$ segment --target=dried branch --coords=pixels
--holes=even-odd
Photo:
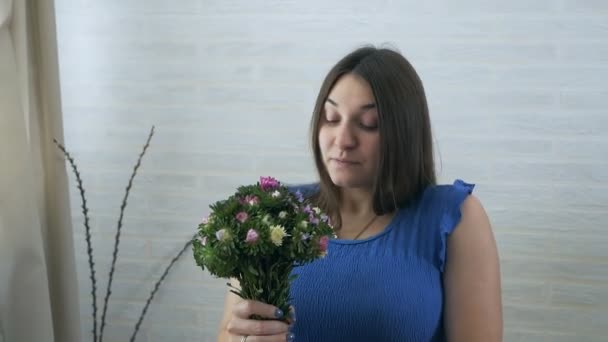
[[[87,252],[89,261],[90,277],[92,284],[92,292],[91,290],[92,297],[93,319],[93,332],[94,342],[97,342],[97,313],[96,288],[95,267],[94,269],[93,250],[91,244],[91,230],[89,224],[89,219],[86,198],[82,180],[76,164],[74,160],[64,146],[55,139],[53,139],[54,143],[59,147],[70,164],[76,177],[78,189],[80,194],[82,203],[81,207],[84,215],[85,237],[87,245]]]
[[[103,342],[103,333],[105,325],[105,320],[109,298],[111,294],[111,288],[119,246],[120,234],[122,226],[122,222],[124,215],[124,211],[127,205],[127,201],[132,185],[134,179],[141,164],[141,161],[149,145],[154,132],[154,126],[152,126],[146,142],[134,168],[126,189],[124,198],[120,208],[120,216],[118,221],[112,261],[109,276],[106,295],[104,300],[104,304],[101,322],[100,337],[99,342]]]
[[[151,302],[159,288],[161,284],[164,280],[174,263],[179,259],[192,243],[192,239],[196,238],[199,234],[195,234],[184,246],[180,252],[174,257],[168,266],[165,270],[160,278],[156,283],[153,290],[148,298],[136,325],[132,336],[131,337],[130,342],[134,342],[140,326]]]
[[[105,320],[109,299],[111,295],[111,287],[119,249],[120,236],[124,214],[132,185],[143,158],[150,144],[151,139],[154,133],[154,125],[152,127],[146,142],[134,168],[125,191],[125,195],[120,208],[120,216],[117,225],[113,255],[109,276],[100,327],[99,336],[97,334],[97,311],[96,282],[93,255],[93,250],[91,244],[91,231],[89,223],[88,209],[82,180],[75,162],[65,147],[54,139],[55,144],[59,147],[70,164],[76,176],[78,187],[82,202],[82,208],[85,219],[85,231],[87,246],[87,252],[89,259],[89,266],[91,274],[93,305],[93,332],[94,342],[102,342],[105,325]],[[198,234],[195,234],[183,247],[180,251],[171,261],[155,285],[148,298],[140,316],[136,324],[130,342],[134,341],[153,298],[173,266],[190,246],[193,240]]]

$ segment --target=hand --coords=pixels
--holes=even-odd
[[[230,341],[238,342],[242,341],[243,336],[247,336],[246,342],[291,342],[295,338],[294,334],[289,332],[289,324],[278,320],[284,317],[285,313],[281,310],[274,306],[257,301],[249,300],[242,300],[233,307],[232,316],[227,326],[227,330],[230,336]],[[270,320],[259,320],[249,319],[253,315],[257,315],[266,318],[270,318]],[[288,313],[291,317],[292,321],[295,321],[295,313],[292,307],[292,312]]]

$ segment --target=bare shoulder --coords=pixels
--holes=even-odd
[[[452,235],[456,237],[463,235],[477,235],[482,234],[493,235],[488,215],[480,199],[473,194],[469,194],[463,202],[461,206],[461,220]]]
[[[462,211],[463,218],[475,219],[480,220],[487,221],[489,222],[487,214],[480,199],[474,194],[469,194],[462,204],[461,212]]]
[[[449,267],[461,266],[470,268],[480,263],[488,267],[494,268],[498,268],[498,253],[495,239],[488,215],[479,198],[472,194],[463,201],[461,207],[461,219],[460,221],[448,239],[448,255],[446,268],[446,272],[449,271]],[[478,257],[483,257],[483,260],[479,260]]]
[[[478,257],[483,256],[494,262],[498,268],[498,254],[494,235],[488,215],[479,198],[472,194],[463,201],[461,208],[461,219],[448,240],[448,251],[450,259],[457,258],[457,261],[465,256],[474,256]],[[475,260],[466,260],[472,262]]]
[[[489,218],[479,198],[470,194],[461,205],[461,219],[457,226],[448,239],[446,266],[444,280],[446,299],[445,322],[449,341],[502,341],[502,313],[500,272],[498,251]]]

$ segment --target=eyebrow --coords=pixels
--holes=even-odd
[[[368,110],[376,107],[376,104],[374,103],[368,103],[370,104],[366,104],[360,107],[361,110]],[[326,101],[328,102],[337,108],[339,107],[338,103],[337,103],[333,100],[329,98],[328,97]]]

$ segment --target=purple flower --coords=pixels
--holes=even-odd
[[[313,211],[311,207],[309,206],[311,205],[308,205],[302,209],[303,211],[304,212],[310,215],[314,214],[313,213]]]
[[[236,214],[236,218],[240,223],[244,223],[248,218],[248,214],[245,212],[240,212]]]
[[[250,243],[255,243],[258,239],[259,236],[256,230],[252,229],[249,229],[246,237],[245,242]]]
[[[311,213],[310,215],[309,213],[309,219],[310,223],[315,224],[313,225],[318,225],[319,221],[319,219],[318,218],[314,216],[315,215]]]
[[[326,214],[322,214],[321,217],[321,221],[325,223],[328,223],[329,222],[329,218]]]
[[[304,241],[308,241],[306,240],[310,239],[310,234],[308,233],[303,233],[301,236],[301,240]]]
[[[260,177],[260,186],[263,191],[273,190],[279,187],[279,183],[275,178],[271,177]]]
[[[304,198],[302,192],[299,190],[298,189],[295,193],[295,196],[298,201],[298,202],[302,203],[304,200]]]

